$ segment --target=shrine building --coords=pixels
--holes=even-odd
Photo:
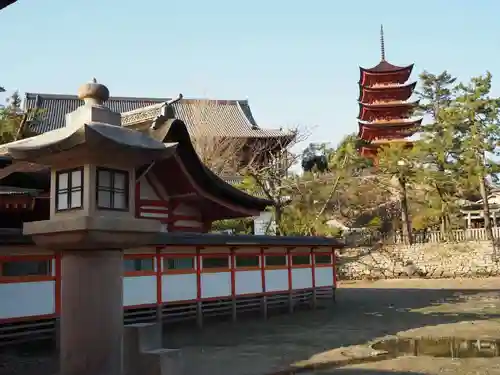
[[[0,146],[0,300],[0,344],[53,336],[61,313],[61,293],[64,283],[61,273],[61,252],[53,240],[47,249],[22,232],[23,224],[57,218],[64,228],[64,216],[74,221],[77,216],[85,220],[87,210],[97,216],[118,221],[127,215],[158,222],[161,228],[151,239],[149,245],[125,249],[123,264],[123,302],[126,323],[192,321],[200,326],[207,317],[225,315],[235,320],[241,314],[256,312],[265,317],[269,311],[292,310],[302,306],[315,307],[321,300],[332,300],[335,294],[336,282],[334,250],[343,245],[333,238],[209,234],[211,224],[216,220],[257,216],[272,202],[248,194],[232,186],[205,166],[200,160],[191,141],[192,129],[197,125],[190,113],[198,102],[180,98],[172,100],[145,100],[134,98],[110,98],[107,87],[94,81],[83,86],[78,97],[27,94],[25,108],[47,108],[43,117],[31,120],[27,125],[39,135]],[[72,148],[76,156],[81,139],[108,147],[111,154],[113,142],[121,142],[124,150],[135,148],[137,134],[141,134],[143,147],[155,153],[160,144],[163,154],[153,158],[140,154],[133,169],[108,168],[104,166],[51,170],[43,163],[46,154]],[[286,143],[291,135],[278,131],[261,130],[256,124],[246,103],[239,101],[220,101],[211,105],[207,122],[219,126],[218,132],[246,137],[254,143],[261,139],[278,144]],[[120,127],[126,142],[116,138],[112,127]],[[88,116],[84,133],[74,127]],[[75,230],[75,246],[79,246],[80,234]],[[96,200],[88,202],[89,188]],[[65,160],[56,160],[62,166]]]

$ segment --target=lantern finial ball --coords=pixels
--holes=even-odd
[[[89,99],[101,104],[108,100],[110,95],[108,88],[104,85],[97,82],[96,78],[92,78],[91,82],[86,83],[79,88],[78,93],[78,98],[82,100]]]

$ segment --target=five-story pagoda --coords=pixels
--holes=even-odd
[[[412,143],[404,138],[412,136],[417,130],[423,119],[412,119],[412,113],[418,102],[408,102],[414,90],[416,82],[408,83],[414,64],[406,66],[395,66],[385,60],[385,52],[383,28],[381,25],[381,60],[379,64],[369,69],[360,67],[360,76],[359,85],[360,89],[359,102],[359,114],[358,118],[359,128],[359,137],[369,143],[361,148],[361,154],[366,157],[375,158],[378,148],[391,142],[402,142],[410,147]]]

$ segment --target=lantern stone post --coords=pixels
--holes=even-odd
[[[108,88],[94,81],[80,87],[79,98],[84,100],[84,104],[73,112],[66,115],[66,127],[11,144],[7,149],[14,159],[28,161],[51,166],[50,220],[24,223],[24,233],[31,236],[39,247],[62,252],[62,279],[60,341],[60,375],[122,375],[123,328],[123,249],[144,245],[151,243],[152,237],[161,230],[159,222],[136,218],[134,211],[135,168],[173,155],[176,145],[161,143],[142,133],[122,127],[120,114],[112,111],[102,104],[109,98]]]

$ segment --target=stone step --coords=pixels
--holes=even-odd
[[[181,351],[177,349],[162,348],[162,328],[161,324],[155,323],[142,323],[126,326],[125,330],[123,348],[124,370],[124,375],[182,375],[182,364]]]
[[[177,349],[157,349],[155,350],[150,350],[142,354],[142,362],[143,364],[140,375],[182,375],[182,364],[181,351]]]

